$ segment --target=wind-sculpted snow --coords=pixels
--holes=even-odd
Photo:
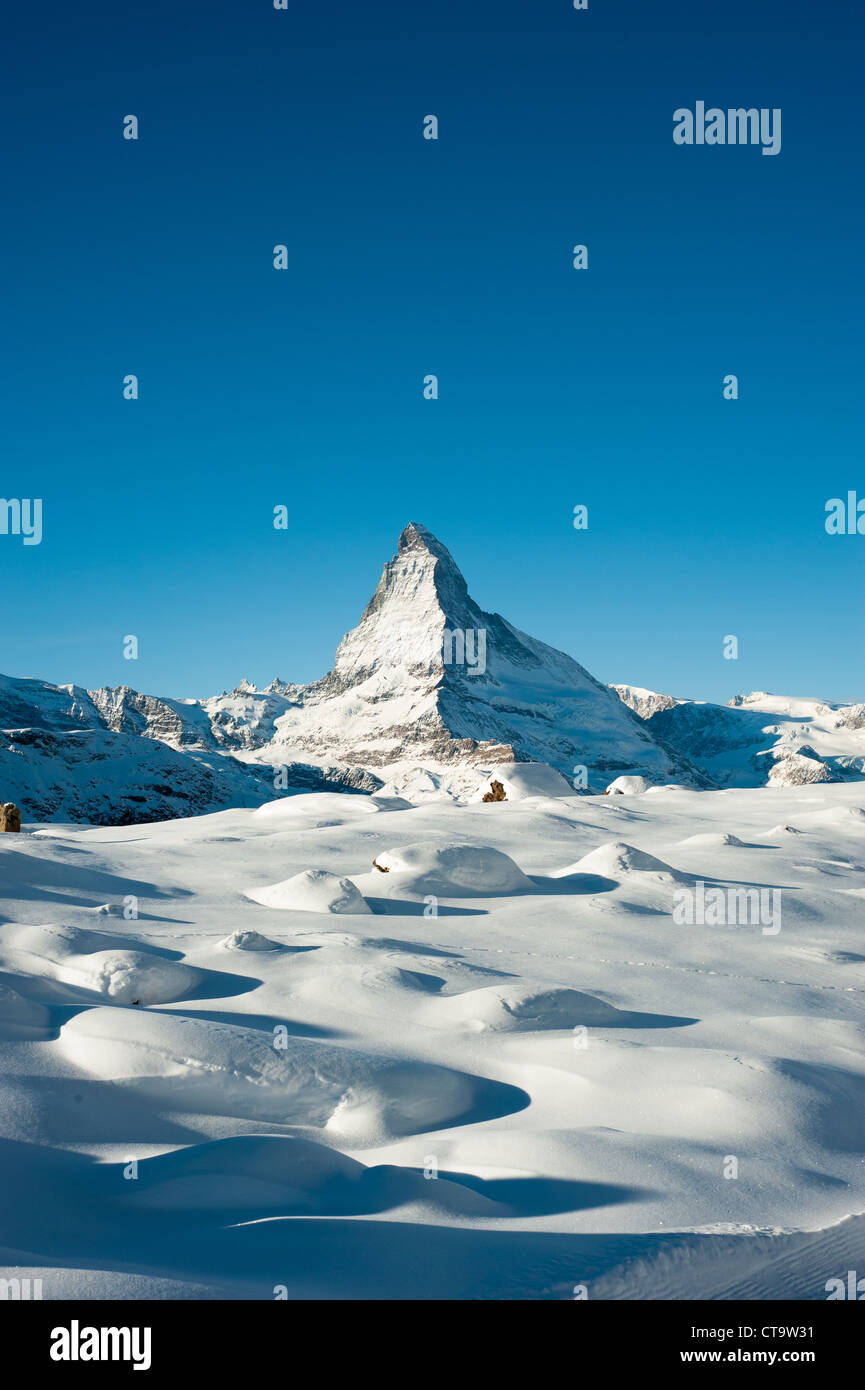
[[[100,996],[118,1004],[148,1005],[176,1001],[189,995],[205,978],[204,972],[152,952],[129,949],[104,933],[67,928],[11,926],[0,929],[0,959],[10,970],[72,987],[65,993],[71,1002],[90,996]],[[54,997],[62,998],[64,991],[54,991]]]
[[[293,1037],[280,1049],[261,1031],[208,1020],[154,1013],[131,1014],[93,1008],[72,1018],[61,1030],[60,1047],[74,1064],[99,1079],[125,1082],[131,1092],[177,1108],[312,1128],[350,1143],[370,1143],[468,1121],[476,1111],[488,1118],[522,1106],[526,1100],[516,1089],[445,1067],[380,1058],[359,1051]]]
[[[526,1032],[570,1030],[578,1026],[618,1027],[627,1023],[627,1014],[584,992],[561,988],[540,988],[522,983],[515,985],[494,985],[438,999],[422,1011],[422,1018],[436,1027],[464,1027],[474,1031]]]
[[[650,784],[646,778],[639,776],[621,776],[614,779],[605,790],[605,794],[612,795],[637,795],[649,790]]]
[[[0,841],[0,1276],[38,1274],[52,1297],[271,1297],[277,1284],[296,1298],[568,1298],[585,1281],[591,1298],[825,1298],[826,1279],[862,1264],[865,1064],[863,910],[865,898],[865,811],[856,784],[711,791],[656,786],[641,795],[543,795],[469,804],[318,793],[196,817],[125,827],[32,825]],[[779,931],[767,936],[757,921],[691,926],[673,914],[674,899],[702,887],[780,891]],[[368,912],[312,911],[301,885],[355,886]],[[246,895],[256,885],[283,885],[279,911]]]
[[[256,952],[281,950],[281,945],[277,942],[273,941],[255,930],[238,930],[233,932],[220,943],[225,950]]]
[[[264,906],[285,910],[347,914],[366,914],[371,910],[351,879],[337,876],[322,869],[307,869],[277,884],[247,890],[246,896]]]
[[[51,1023],[51,1015],[48,1009],[37,1001],[23,995],[10,985],[0,981],[0,1038],[28,1037],[47,1030]]]
[[[569,867],[560,871],[560,877],[576,873],[601,875],[619,881],[635,875],[648,875],[656,879],[670,882],[682,878],[670,865],[650,854],[640,850],[625,842],[610,842],[601,845]]]
[[[509,856],[489,846],[459,843],[436,845],[421,843],[378,852],[373,863],[377,871],[393,875],[382,887],[382,891],[422,894],[431,893],[446,896],[483,896],[527,891],[532,887],[530,881]],[[368,877],[363,881],[379,887],[375,880]]]

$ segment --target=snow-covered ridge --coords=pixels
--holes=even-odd
[[[865,775],[865,703],[837,704],[811,697],[786,697],[760,691],[735,696],[725,705],[681,699],[630,686],[615,686],[622,699],[646,721],[647,727],[696,763],[717,786],[801,785],[816,782],[858,780]]]
[[[610,686],[624,703],[643,719],[647,719],[661,710],[673,708],[682,701],[672,696],[632,685],[615,683]]]
[[[21,806],[26,820],[129,824],[196,815],[230,807],[255,807],[274,796],[276,770],[265,762],[233,756],[249,745],[240,736],[219,741],[202,705],[144,697],[128,687],[90,692],[75,686],[53,686],[40,680],[0,677],[0,787],[4,798]],[[373,774],[326,760],[317,764],[287,756],[282,759],[281,787],[288,792],[334,789],[370,793],[382,784]]]

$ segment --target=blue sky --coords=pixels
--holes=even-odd
[[[328,3],[204,0],[126,5],[50,1],[15,17],[2,107],[8,208],[0,232],[8,275],[1,495],[44,499],[43,544],[3,535],[3,672],[87,685],[127,683],[154,694],[208,695],[247,678],[309,680],[328,669],[338,638],[355,623],[405,523],[420,520],[450,546],[478,603],[574,656],[598,676],[720,701],[750,688],[863,699],[863,536],[826,536],[825,500],[865,486],[863,463],[861,14],[848,3],[593,0],[579,13],[565,0]],[[782,108],[782,152],[673,145],[673,110],[705,99],[708,105]],[[139,116],[140,140],[122,140],[122,116]],[[571,268],[575,243],[589,246],[589,271]],[[722,400],[722,378],[737,373],[740,399]],[[122,400],[125,374],[139,375],[140,399]],[[139,661],[122,659],[122,637],[139,636]],[[289,246],[290,269],[273,270],[274,244]],[[425,374],[438,374],[440,399],[422,399]],[[289,529],[273,530],[273,506],[289,505]],[[441,122],[438,142],[421,138],[427,113]],[[739,636],[739,661],[722,658],[725,635]],[[589,506],[589,530],[573,530],[576,503]]]

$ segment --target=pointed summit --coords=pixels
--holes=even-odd
[[[469,597],[466,582],[449,551],[429,530],[413,522],[400,535],[397,553],[384,565],[380,580],[355,629],[344,637],[337,650],[332,677],[333,682],[356,684],[360,680],[388,669],[421,676],[443,676],[442,654],[445,630],[475,628],[484,616]]]
[[[398,541],[398,552],[416,546],[424,547],[432,552],[444,551],[449,555],[446,549],[426,527],[419,523],[409,522],[401,534]]]
[[[434,534],[421,524],[410,522],[401,533],[398,543],[398,556],[404,552],[425,550],[433,557],[441,561],[459,575],[459,570],[452,556],[447,548]]]
[[[442,610],[456,621],[461,618],[468,620],[480,612],[471,601],[466,582],[456,562],[447,547],[431,532],[417,523],[410,523],[400,536],[397,555],[390,564],[397,565],[408,557],[416,558],[427,557],[433,562],[433,580]]]

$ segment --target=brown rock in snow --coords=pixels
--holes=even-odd
[[[11,832],[16,833],[21,831],[21,813],[19,808],[12,802],[0,805],[0,832]]]
[[[490,790],[481,798],[484,803],[491,802],[505,801],[507,798],[503,784],[497,780],[493,780],[490,784]]]

